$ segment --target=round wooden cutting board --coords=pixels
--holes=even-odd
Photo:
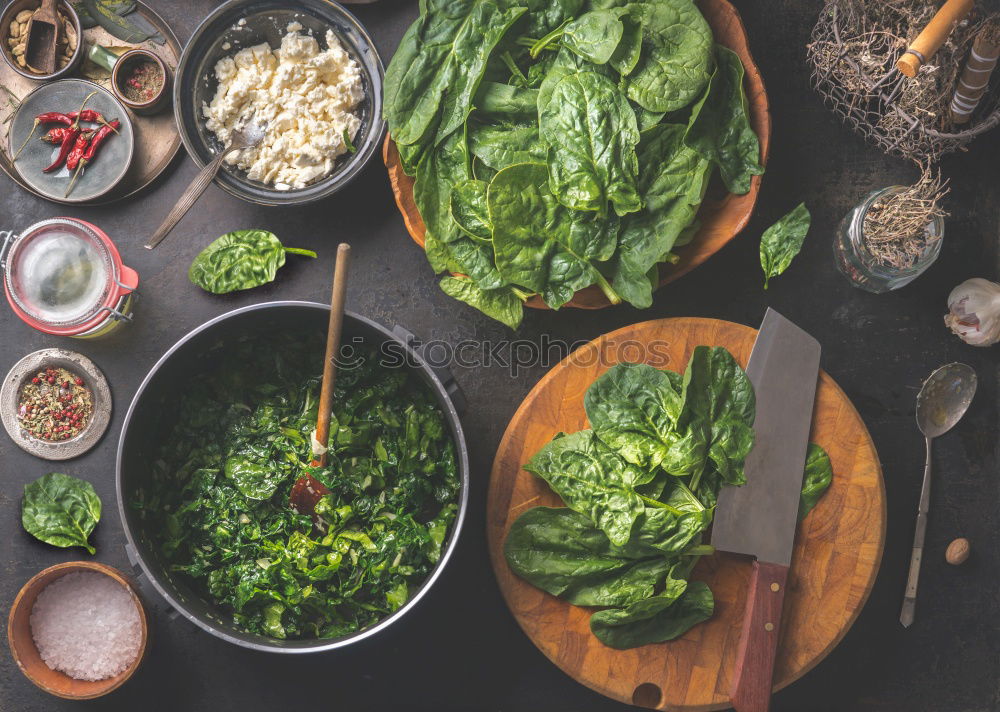
[[[727,194],[717,199],[707,197],[698,213],[699,227],[691,243],[677,250],[678,261],[674,264],[662,264],[660,270],[660,286],[677,279],[704,262],[734,238],[747,225],[753,212],[760,189],[762,176],[752,177],[749,191],[743,195]],[[768,100],[762,76],[751,54],[745,28],[737,10],[728,0],[698,0],[697,4],[712,30],[716,41],[734,51],[741,59],[746,75],[745,83],[751,124],[760,141],[760,164],[766,166],[770,150],[771,120]],[[403,172],[397,147],[388,133],[383,144],[383,157],[396,203],[408,232],[419,246],[424,247],[426,227],[418,211],[413,194],[413,178]],[[565,306],[584,309],[598,309],[612,305],[598,286],[591,286],[577,292]],[[536,295],[526,302],[526,306],[544,309],[549,307]]]
[[[612,699],[667,710],[719,710],[729,708],[729,693],[751,567],[749,558],[721,553],[701,560],[692,577],[709,583],[716,601],[715,616],[674,641],[621,651],[604,646],[589,631],[591,609],[574,606],[538,589],[512,574],[505,560],[502,547],[510,524],[526,509],[539,505],[564,506],[546,484],[521,468],[558,431],[573,432],[588,426],[582,401],[587,388],[603,372],[620,361],[635,361],[683,372],[695,345],[725,346],[745,368],[756,337],[756,329],[715,319],[675,318],[641,323],[612,332],[574,351],[541,379],[517,410],[502,439],[492,470],[488,507],[488,539],[493,566],[505,600],[521,627],[546,656],[573,678]],[[785,687],[820,662],[845,635],[867,599],[879,568],[884,543],[886,516],[884,487],[877,454],[863,421],[842,390],[826,373],[821,371],[810,438],[827,450],[835,472],[830,489],[799,527],[790,572],[774,681],[775,690]]]

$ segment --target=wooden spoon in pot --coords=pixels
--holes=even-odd
[[[35,11],[29,20],[25,38],[25,61],[30,68],[44,74],[52,74],[58,69],[57,62],[57,46],[60,38],[62,27],[57,8],[57,0],[43,0],[39,9]]]
[[[317,427],[315,433],[313,467],[326,466],[328,459],[327,449],[336,375],[336,359],[339,353],[345,304],[350,245],[342,242],[338,247],[333,284],[321,390],[318,407]],[[307,472],[300,476],[293,486],[290,496],[290,507],[300,514],[314,515],[316,504],[322,496],[329,493],[328,488]]]

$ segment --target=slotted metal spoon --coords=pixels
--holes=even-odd
[[[267,124],[259,124],[252,120],[240,128],[233,131],[230,143],[210,162],[203,167],[166,217],[163,222],[146,244],[146,249],[154,249],[170,232],[212,182],[226,157],[233,152],[253,148],[260,144],[266,135]]]

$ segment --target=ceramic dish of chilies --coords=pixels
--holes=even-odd
[[[134,153],[134,129],[127,110],[109,91],[89,81],[78,79],[65,79],[42,85],[26,96],[12,118],[7,147],[8,155],[15,156],[27,140],[13,166],[19,177],[40,195],[64,202],[81,203],[96,199],[112,190],[127,173]],[[59,155],[60,145],[40,140],[49,130],[62,125],[57,123],[34,124],[36,116],[50,112],[68,113],[78,111],[85,99],[93,92],[84,108],[97,111],[109,122],[116,118],[121,125],[101,142],[93,158],[80,173],[68,195],[74,172],[63,165],[49,172],[44,171]],[[91,122],[81,122],[81,127],[98,130],[102,124]]]

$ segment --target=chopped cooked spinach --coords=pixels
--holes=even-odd
[[[425,250],[433,270],[461,275],[461,283],[445,279],[440,285],[450,294],[513,327],[525,297],[537,293],[549,307],[560,308],[580,289],[596,284],[613,304],[623,300],[639,308],[650,307],[660,265],[677,260],[672,250],[689,242],[697,229],[697,214],[710,178],[716,167],[731,192],[746,193],[750,176],[760,173],[759,144],[750,126],[741,60],[727,49],[714,47],[711,29],[692,0],[422,0],[419,17],[404,36],[385,77],[385,116],[406,172],[415,178],[414,199],[426,227]],[[530,195],[520,200],[512,192],[523,189]],[[518,212],[533,207],[542,215]]]
[[[714,602],[708,585],[688,579],[699,557],[714,551],[701,540],[711,523],[720,487],[745,483],[743,465],[754,439],[755,395],[747,375],[725,348],[696,347],[684,375],[643,364],[623,363],[612,367],[589,387],[583,400],[592,429],[555,436],[523,468],[546,481],[567,506],[563,508],[537,507],[527,510],[513,522],[505,542],[505,557],[513,572],[541,589],[577,605],[606,607],[590,617],[593,635],[610,647],[627,648],[674,639],[712,615]],[[810,443],[800,504],[800,520],[806,516],[830,485],[833,476],[829,458],[820,446]]]
[[[310,436],[315,426],[323,350],[322,334],[303,333],[290,339],[289,335],[247,338],[202,374],[194,377],[176,404],[155,457],[151,459],[151,485],[142,490],[136,507],[171,571],[187,578],[197,591],[247,631],[275,638],[326,638],[343,636],[373,625],[403,605],[431,572],[441,553],[456,512],[459,485],[454,444],[441,411],[427,389],[404,370],[384,368],[372,353],[341,365],[336,384],[328,467],[311,467]],[[318,523],[290,508],[289,495],[296,478],[307,471],[331,490],[316,505]]]

